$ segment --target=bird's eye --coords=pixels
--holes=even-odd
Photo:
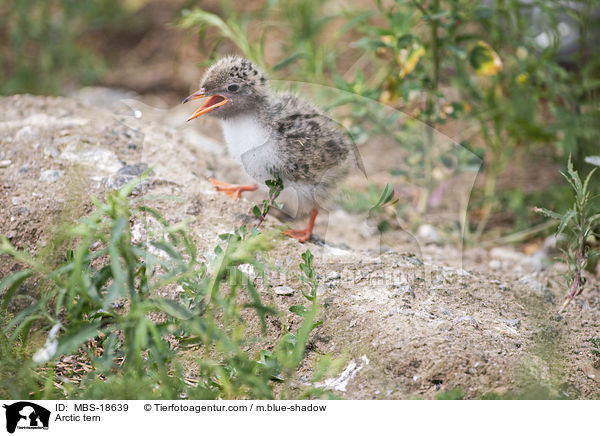
[[[235,91],[239,90],[239,85],[235,84],[230,84],[232,85],[229,85],[227,89],[231,92],[235,92]]]

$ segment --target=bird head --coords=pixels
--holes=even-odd
[[[265,77],[261,70],[253,62],[238,56],[230,56],[221,59],[211,66],[205,73],[200,82],[200,89],[186,98],[183,103],[200,98],[208,97],[204,104],[189,117],[188,121],[210,112],[211,115],[220,118],[229,118],[253,110],[266,98],[268,90]]]

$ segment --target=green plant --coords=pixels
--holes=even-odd
[[[588,341],[592,344],[592,348],[591,352],[595,357],[600,358],[600,338],[598,337],[592,337],[594,338],[589,338]]]
[[[590,238],[597,235],[596,230],[600,222],[600,215],[597,211],[596,201],[600,196],[590,193],[590,181],[595,173],[596,167],[589,173],[583,182],[574,167],[570,157],[569,159],[566,173],[562,173],[574,192],[574,199],[572,207],[562,214],[542,208],[534,208],[535,212],[560,222],[556,231],[557,236],[565,233],[567,237],[567,248],[563,251],[570,271],[565,275],[568,289],[567,299],[563,305],[562,310],[566,307],[574,297],[583,291],[585,284],[584,272],[590,263],[600,252],[590,246]]]
[[[428,198],[445,181],[438,176],[443,157],[435,155],[441,144],[433,136],[434,129],[457,119],[463,127],[453,139],[484,158],[485,182],[473,199],[471,216],[476,225],[471,240],[480,240],[493,212],[507,207],[517,215],[518,230],[526,227],[531,217],[524,212],[526,202],[518,201],[519,190],[498,194],[497,180],[508,164],[528,153],[559,156],[565,152],[574,154],[578,165],[582,164],[584,156],[597,146],[598,124],[597,96],[593,90],[597,83],[598,63],[591,59],[574,74],[569,73],[558,61],[559,19],[562,13],[571,16],[584,33],[587,15],[574,12],[577,8],[560,2],[543,2],[499,1],[488,4],[466,1],[414,1],[409,2],[377,3],[379,11],[357,25],[364,36],[354,44],[370,54],[369,80],[364,81],[364,73],[343,89],[361,90],[365,96],[375,94],[382,103],[389,104],[431,126],[409,140],[392,131],[386,133],[404,147],[414,146],[410,154],[414,159],[409,179],[422,187],[417,208],[421,214],[427,208]],[[542,47],[537,43],[532,28],[533,12],[543,22],[545,34],[554,42]],[[545,199],[555,198],[556,189],[543,192]],[[401,132],[413,128],[413,123],[404,121]]]
[[[197,29],[199,35],[203,38],[206,30],[210,28],[216,28],[222,37],[231,41],[240,49],[245,56],[259,65],[264,67],[264,57],[263,44],[260,42],[255,42],[251,41],[248,35],[248,21],[237,15],[236,16],[232,10],[230,18],[224,19],[215,14],[196,8],[192,10],[186,9],[182,11],[182,18],[176,23],[179,27],[184,29],[191,28]],[[219,43],[217,43],[211,52],[214,53]]]
[[[6,0],[0,8],[0,40],[7,42],[0,50],[0,94],[24,93],[28,92],[37,94],[48,93],[52,94],[59,93],[67,82],[73,82],[86,84],[95,82],[102,75],[106,68],[104,61],[93,49],[87,48],[81,42],[84,36],[88,36],[101,29],[105,40],[105,32],[140,24],[133,17],[133,2],[121,2],[113,0],[91,0],[82,2],[70,0]]]
[[[465,394],[461,386],[457,386],[452,389],[448,391],[444,391],[439,393],[435,395],[435,399],[438,400],[462,400],[465,398]]]
[[[0,285],[2,300],[0,343],[0,375],[18,367],[18,377],[2,378],[0,392],[18,398],[274,398],[277,391],[279,396],[322,396],[327,394],[311,387],[292,390],[291,385],[295,371],[306,357],[306,349],[318,309],[316,292],[305,293],[311,305],[298,313],[302,320],[295,331],[284,327],[278,336],[265,337],[268,317],[279,317],[279,311],[263,303],[256,280],[266,281],[267,266],[256,257],[270,248],[273,232],[247,234],[244,229],[220,235],[221,243],[215,248],[213,259],[205,263],[199,260],[196,247],[182,223],[171,225],[156,211],[143,204],[143,199],[128,199],[136,184],[135,180],[118,191],[109,193],[105,203],[93,199],[96,210],[68,229],[61,262],[57,265],[45,265],[44,260],[17,250],[3,237],[0,251],[26,267],[3,279]],[[312,271],[312,255],[305,253],[302,272],[314,290],[316,277]],[[147,239],[134,236],[131,221],[146,222]],[[73,370],[78,361],[88,368],[83,375]],[[326,356],[314,375],[324,374],[323,366],[332,360]],[[254,267],[255,279],[239,266],[243,264]],[[5,311],[26,305],[13,315]],[[42,332],[51,327],[46,339]]]
[[[255,228],[258,229],[268,214],[272,206],[281,207],[276,202],[276,200],[280,194],[283,189],[283,183],[279,175],[275,175],[274,179],[265,181],[266,186],[269,188],[269,198],[262,201],[262,211],[257,204],[253,207],[252,212],[259,220]]]

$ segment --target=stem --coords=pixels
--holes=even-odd
[[[264,207],[263,212],[259,218],[259,220],[255,228],[258,230],[259,228],[266,218],[270,209],[274,204],[275,200],[280,192],[271,192],[270,191],[269,196],[268,204]]]
[[[438,89],[439,84],[440,52],[439,54],[440,43],[438,35],[438,19],[431,20],[431,54],[433,66],[432,79],[432,84],[427,96],[426,112],[427,114],[427,123],[426,144],[424,153],[425,191],[421,197],[417,208],[419,213],[424,213],[427,209],[430,194],[433,184],[433,162],[432,151],[434,143],[434,138],[432,125],[433,125],[435,106],[435,95]],[[440,0],[434,0],[432,7],[432,14],[439,12]],[[420,7],[421,12],[427,15],[427,11]]]

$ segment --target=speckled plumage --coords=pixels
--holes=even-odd
[[[208,69],[201,81],[200,86],[205,96],[218,95],[226,97],[230,101],[208,113],[220,120],[227,145],[231,155],[239,159],[247,173],[258,183],[264,186],[265,180],[272,179],[275,173],[281,177],[285,189],[280,198],[286,207],[286,211],[293,215],[302,214],[314,207],[323,206],[334,186],[353,164],[360,167],[353,145],[340,130],[338,124],[306,100],[295,95],[275,93],[270,89],[263,73],[255,64],[244,58],[234,56],[221,59]]]

